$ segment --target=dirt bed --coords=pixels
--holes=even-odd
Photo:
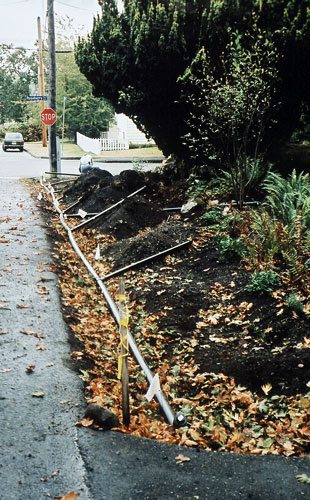
[[[144,271],[149,283],[139,287],[129,285],[129,291],[149,313],[158,314],[162,311],[169,311],[158,319],[159,330],[169,332],[176,340],[176,346],[184,338],[194,338],[198,341],[191,350],[190,356],[195,358],[202,373],[207,372],[221,373],[234,377],[239,384],[259,392],[262,385],[270,383],[274,394],[288,394],[307,393],[308,387],[310,362],[308,349],[299,348],[309,333],[309,320],[299,317],[283,305],[282,295],[267,294],[262,297],[245,290],[250,273],[237,262],[220,262],[211,238],[201,236],[204,232],[200,219],[200,210],[181,215],[180,210],[162,211],[176,202],[180,207],[186,200],[178,195],[177,185],[166,187],[164,179],[155,174],[146,179],[139,173],[127,171],[114,178],[106,172],[97,170],[82,176],[64,193],[64,202],[68,204],[81,198],[77,207],[86,211],[99,212],[118,202],[147,183],[146,190],[135,197],[129,198],[96,223],[96,231],[113,235],[117,241],[104,249],[105,255],[111,263],[111,270],[118,269],[174,246],[189,239],[193,241],[189,247],[145,264],[138,269],[139,276]],[[173,341],[168,355],[174,356]],[[128,277],[135,283],[131,270]]]
[[[217,245],[218,231],[201,217],[209,207],[197,205],[189,211],[184,210],[187,200],[185,184],[160,172],[144,174],[127,171],[113,178],[108,172],[94,170],[77,178],[62,194],[61,203],[68,216],[67,223],[72,226],[90,219],[92,214],[101,214],[74,233],[80,248],[102,279],[114,300],[118,300],[119,278],[109,274],[127,266],[124,274],[129,314],[129,328],[141,352],[153,373],[159,373],[161,386],[174,412],[181,412],[188,418],[188,425],[179,429],[167,426],[156,401],[146,402],[148,384],[135,361],[129,356],[131,403],[131,422],[129,428],[123,425],[120,431],[188,446],[241,453],[298,455],[307,454],[310,448],[309,313],[298,314],[286,305],[291,286],[284,279],[279,289],[262,295],[246,290],[254,269],[245,262],[230,255],[224,258]],[[56,216],[54,223],[54,237],[65,316],[75,339],[72,357],[85,378],[85,395],[88,403],[96,403],[112,409],[120,415],[121,387],[116,375],[119,338],[115,323],[94,282],[79,261]],[[235,219],[238,215],[229,204],[222,207]],[[44,203],[49,219],[52,209],[46,196]],[[80,425],[96,427],[95,423],[84,419]],[[100,258],[95,257],[99,244]]]

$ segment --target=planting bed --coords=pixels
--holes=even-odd
[[[215,231],[202,224],[201,216],[204,209],[197,207],[184,214],[178,209],[187,201],[182,184],[159,173],[142,174],[130,170],[114,178],[107,171],[94,170],[81,176],[64,191],[61,203],[64,209],[74,202],[81,201],[65,214],[75,214],[80,209],[97,214],[120,200],[124,201],[75,235],[80,246],[101,276],[189,240],[189,245],[141,265],[125,274],[126,291],[130,313],[130,328],[144,356],[154,372],[159,372],[162,388],[175,410],[183,410],[189,417],[189,426],[178,431],[166,426],[159,416],[160,426],[153,423],[156,403],[146,404],[144,396],[148,386],[131,363],[133,422],[129,432],[192,446],[229,451],[294,455],[306,453],[309,445],[310,381],[310,340],[308,315],[296,315],[285,303],[290,290],[288,282],[272,293],[261,295],[246,290],[253,269],[236,260],[221,260],[214,243]],[[73,254],[63,232],[58,229],[57,246],[59,273],[64,297],[65,315],[78,340],[73,354],[86,372],[86,392],[88,400],[115,407],[116,397],[107,398],[107,391],[114,392],[111,382],[116,355],[113,351],[118,341],[111,340],[113,327],[107,312],[101,309],[102,315],[97,314],[99,299],[94,299],[95,287]],[[112,295],[117,296],[118,277],[105,282]],[[125,198],[143,185],[147,187],[135,196]],[[69,217],[68,222],[72,227],[82,219]],[[101,257],[98,261],[93,257],[99,244]]]

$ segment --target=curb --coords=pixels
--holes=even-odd
[[[93,157],[93,160],[98,163],[129,163],[135,161],[145,161],[149,163],[161,163],[166,158],[162,157],[130,157],[126,158],[126,157],[107,158],[97,157]],[[23,150],[33,157],[37,159],[47,159],[50,157],[43,155],[45,156],[38,155],[32,152],[26,148]],[[61,160],[80,160],[80,156],[67,156],[65,157],[61,157]]]

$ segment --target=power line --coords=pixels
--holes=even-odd
[[[61,4],[75,9],[89,12],[93,12],[93,9],[87,9],[66,3],[59,0],[56,0],[57,5],[58,4]]]
[[[31,0],[17,0],[15,1],[14,1],[6,3],[0,3],[0,7],[12,6],[11,5],[13,4],[26,3],[30,1]]]

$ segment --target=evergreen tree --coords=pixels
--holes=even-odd
[[[80,40],[76,48],[76,60],[81,70],[92,84],[95,94],[110,99],[116,109],[127,114],[148,134],[153,137],[165,154],[173,153],[186,159],[190,156],[188,146],[183,144],[183,137],[189,132],[186,118],[190,111],[190,103],[180,98],[182,91],[180,79],[195,58],[200,49],[204,48],[215,79],[224,81],[226,77],[233,82],[230,63],[231,49],[231,34],[236,33],[243,45],[243,49],[250,52],[254,44],[251,29],[254,21],[264,37],[273,43],[281,56],[277,59],[274,71],[279,77],[271,97],[270,107],[274,114],[270,121],[269,135],[276,141],[289,138],[299,121],[301,114],[309,109],[308,83],[310,75],[309,55],[310,49],[310,12],[308,0],[224,0],[124,0],[124,12],[118,13],[115,0],[105,0],[102,6],[102,15],[95,20],[92,31],[86,40]],[[268,58],[269,46],[265,49]],[[251,62],[255,63],[255,53]]]
[[[108,97],[118,111],[126,113],[149,136],[153,138],[166,155],[172,152],[181,155],[185,153],[180,138],[185,132],[182,107],[175,102],[179,92],[177,80],[195,55],[200,43],[202,20],[207,17],[206,6],[209,2],[177,0],[152,1],[146,0],[125,0],[123,13],[119,14],[114,0],[106,0],[103,5],[101,17],[95,20],[93,30],[86,41],[81,39],[76,49],[76,60],[81,70],[92,83],[95,95]]]

